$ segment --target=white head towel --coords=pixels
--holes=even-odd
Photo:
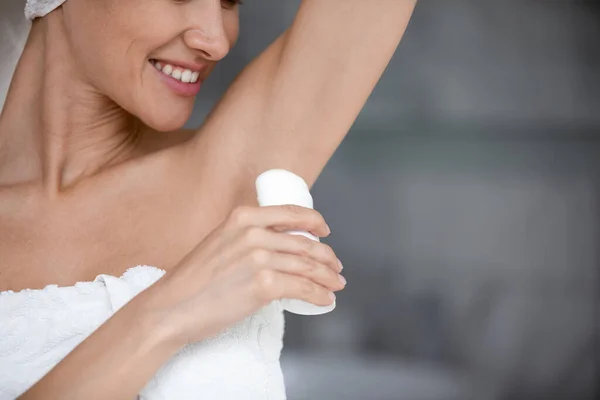
[[[63,4],[67,0],[27,0],[25,8],[25,15],[28,20],[33,20],[36,18],[45,16]]]

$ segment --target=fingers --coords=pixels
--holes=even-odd
[[[254,226],[273,229],[279,231],[284,231],[297,230],[310,232],[316,236],[321,237],[325,237],[329,235],[331,231],[321,214],[314,210],[298,206],[288,205],[284,206],[254,207],[240,207],[234,210],[230,217],[230,223],[238,227],[247,227]]]
[[[263,249],[256,249],[249,253],[249,263],[255,266],[258,271],[265,269],[269,269],[290,275],[307,279],[329,291],[338,291],[343,289],[346,283],[343,277],[326,265],[319,262],[311,258],[283,253],[273,252]]]
[[[280,300],[286,298],[302,300],[309,303],[319,306],[327,306],[332,304],[335,299],[335,294],[323,287],[304,277],[291,275],[271,269],[263,269],[258,272],[255,282],[255,289],[265,303],[275,300]]]
[[[334,292],[344,289],[346,281],[339,273],[342,267],[333,250],[325,244],[301,236],[283,233],[289,231],[307,231],[321,237],[329,235],[330,230],[322,215],[311,209],[294,206],[274,206],[270,207],[242,207],[234,210],[224,227],[236,232],[236,247],[242,256],[238,265],[247,271],[251,271],[252,287],[257,289],[258,297],[265,301],[287,298],[297,299],[324,306],[332,304],[335,298]]]
[[[341,264],[332,248],[326,244],[311,240],[303,236],[298,235],[294,235],[256,228],[261,231],[250,232],[249,236],[254,236],[249,240],[254,240],[257,242],[250,244],[258,247],[262,247],[271,251],[296,255],[298,256],[307,257],[327,266],[335,272],[340,273],[342,269]]]

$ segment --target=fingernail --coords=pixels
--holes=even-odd
[[[327,235],[330,235],[331,233],[331,229],[329,225],[327,223],[326,225]]]
[[[343,266],[342,262],[338,259],[338,263],[340,271],[342,271],[344,267]]]
[[[336,300],[336,296],[332,291],[331,293],[330,291],[329,296],[332,301],[335,301]]]
[[[341,275],[339,275],[340,282],[345,286],[347,285],[347,280]]]

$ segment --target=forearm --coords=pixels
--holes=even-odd
[[[109,399],[114,400],[135,398],[139,392],[157,371],[180,347],[172,340],[156,315],[140,311],[145,293],[142,293],[118,312],[73,351],[47,375],[19,399],[24,400],[53,399],[70,400],[68,399],[104,400]]]

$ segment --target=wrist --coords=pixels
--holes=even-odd
[[[137,296],[128,306],[131,306],[130,313],[127,317],[136,325],[138,329],[146,333],[144,347],[151,349],[156,349],[162,352],[166,352],[175,353],[186,344],[181,338],[180,330],[170,311],[161,303],[158,295],[155,291],[148,289]]]

